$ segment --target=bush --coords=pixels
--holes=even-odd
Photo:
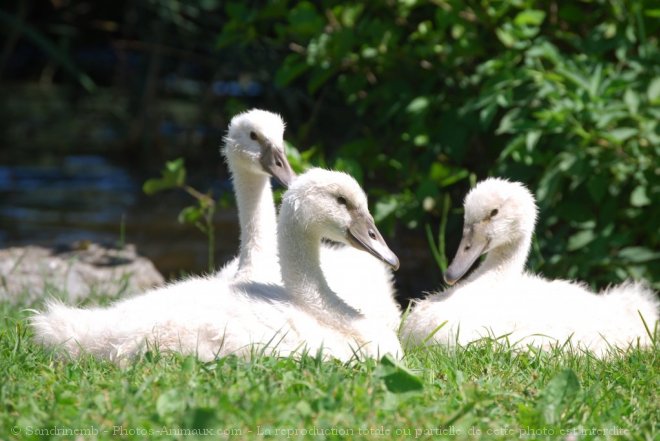
[[[531,267],[553,277],[576,277],[599,286],[629,278],[645,278],[660,289],[658,209],[660,138],[660,70],[657,38],[660,12],[645,1],[602,0],[574,2],[520,0],[509,2],[445,1],[421,2],[360,2],[334,1],[327,7],[315,2],[276,2],[257,9],[235,0],[225,4],[226,23],[217,41],[221,50],[265,51],[278,58],[276,71],[266,73],[281,91],[285,104],[298,119],[288,127],[295,144],[302,145],[315,138],[312,161],[349,171],[363,182],[375,200],[376,219],[392,230],[396,223],[413,228],[437,224],[447,215],[448,253],[452,253],[460,235],[461,212],[444,203],[444,194],[451,194],[451,206],[460,207],[463,196],[475,179],[495,175],[523,181],[536,193],[541,212]]]

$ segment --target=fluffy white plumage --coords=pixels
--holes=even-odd
[[[250,137],[250,133],[255,133],[283,152],[285,123],[280,116],[270,112],[255,109],[235,116],[231,121],[222,151],[232,176],[238,209],[241,236],[239,256],[228,262],[216,275],[220,280],[233,281],[237,276],[244,281],[256,280],[269,283],[281,284],[280,269],[276,244],[276,217],[269,177],[260,164],[262,146]],[[350,305],[367,316],[386,322],[393,329],[398,329],[401,314],[399,306],[395,299],[396,295],[391,270],[381,262],[354,248],[340,245],[324,245],[321,252],[321,266],[332,290],[340,295],[346,292],[359,291],[362,295],[343,299]],[[285,162],[287,158],[282,152],[282,157]]]
[[[652,331],[658,319],[658,302],[656,294],[640,283],[626,283],[610,288],[599,294],[591,293],[584,284],[563,280],[550,280],[525,272],[525,265],[531,242],[537,211],[533,195],[520,183],[493,178],[480,182],[465,198],[465,216],[463,237],[456,255],[445,276],[449,283],[457,281],[481,254],[488,253],[485,261],[465,280],[443,292],[434,294],[416,303],[403,326],[404,338],[413,343],[466,344],[484,337],[498,337],[507,336],[509,343],[523,348],[529,346],[547,348],[562,345],[570,340],[569,347],[589,350],[599,356],[606,356],[612,347],[625,349],[630,345],[648,346],[651,341],[641,318],[640,313]]]
[[[316,330],[310,329],[303,332],[311,347],[323,346],[329,353],[340,359],[350,358],[357,347],[365,354],[371,356],[387,353],[399,356],[403,355],[394,326],[376,314],[372,315],[353,306],[357,302],[362,302],[363,284],[353,284],[357,269],[344,262],[335,266],[337,279],[344,277],[347,281],[342,284],[327,282],[326,268],[321,265],[327,249],[321,246],[321,240],[325,238],[367,251],[398,269],[398,259],[387,247],[376,227],[368,209],[366,196],[356,181],[347,174],[319,169],[311,169],[296,179],[284,196],[279,217],[278,233],[279,249],[282,262],[282,274],[286,291],[295,297],[308,313],[316,318],[323,327]]]
[[[273,158],[267,155],[275,152],[283,165],[275,170],[284,174],[284,180],[292,179],[294,175],[286,159],[283,136],[285,128],[282,118],[277,114],[257,109],[253,109],[235,116],[231,120],[222,150],[231,174],[238,209],[240,232],[240,245],[239,256],[230,261],[216,274],[217,278],[226,281],[239,280],[281,284],[281,280],[277,252],[276,229],[276,213],[270,181],[271,173],[263,167],[264,157],[269,158],[272,164]]]
[[[398,331],[401,320],[401,311],[398,303],[395,299],[396,292],[392,270],[382,262],[363,252],[348,246],[324,244],[321,250],[321,266],[332,291],[336,292],[346,303],[370,319],[383,323],[390,329]],[[344,293],[359,293],[345,297]]]
[[[117,363],[142,353],[150,343],[164,352],[172,351],[195,355],[206,361],[229,354],[248,356],[253,350],[275,351],[283,355],[300,340],[287,321],[293,314],[291,298],[278,286],[253,283],[228,285],[219,283],[212,278],[191,278],[118,302],[107,308],[75,308],[53,301],[48,303],[45,312],[36,315],[31,319],[37,340],[46,346],[60,348],[73,357],[88,353]]]
[[[349,231],[357,224],[371,228],[373,221],[366,210],[366,197],[353,179],[341,173],[313,170],[300,177],[285,195],[279,223],[279,253],[285,257],[284,287],[274,284],[236,279],[233,283],[219,283],[217,277],[189,279],[119,302],[108,308],[79,309],[52,302],[47,305],[47,311],[33,316],[32,323],[37,339],[47,346],[59,346],[73,356],[86,352],[117,362],[140,353],[151,343],[162,350],[194,354],[204,361],[230,354],[246,356],[256,349],[287,355],[306,349],[315,352],[322,348],[326,355],[346,360],[359,353],[369,357],[388,352],[401,356],[402,352],[395,333],[376,320],[371,320],[347,305],[328,288],[318,262],[321,237],[327,237],[350,244]],[[377,239],[372,245],[372,253],[396,260],[377,233]],[[339,191],[356,210],[350,213],[337,205],[336,199],[332,199]],[[344,292],[345,297],[360,296],[360,292]]]

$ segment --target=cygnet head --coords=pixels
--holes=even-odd
[[[283,137],[285,125],[281,117],[274,113],[257,109],[253,109],[232,117],[222,151],[234,173],[239,168],[250,173],[275,177],[283,186],[287,187],[296,177],[287,159],[284,148],[284,141]]]
[[[445,281],[449,284],[453,284],[461,278],[481,255],[496,249],[510,245],[516,245],[530,239],[533,233],[537,215],[537,209],[534,197],[524,185],[518,182],[512,182],[498,178],[489,178],[477,184],[467,195],[464,202],[464,220],[463,235],[456,254],[445,274]]]
[[[347,244],[371,254],[380,259],[396,270],[399,266],[399,259],[389,248],[377,228],[368,208],[367,197],[355,179],[346,173],[313,168],[298,177],[289,188],[283,197],[280,215],[294,220],[306,234],[312,235],[316,241],[324,238]],[[286,222],[279,221],[280,227]]]

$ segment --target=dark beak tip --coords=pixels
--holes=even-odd
[[[443,279],[445,283],[449,285],[453,285],[464,276],[464,272],[457,273],[456,268],[453,268],[451,264],[446,270],[444,274],[443,275]]]
[[[285,188],[288,188],[296,177],[295,173],[292,171],[288,172],[280,173],[273,172],[275,173],[271,173],[271,175],[279,184]]]
[[[284,178],[278,179],[278,181],[282,187],[288,188],[290,185],[292,181],[293,180],[289,177]]]
[[[283,187],[288,188],[296,177],[296,175],[289,163],[284,151],[278,149],[270,143],[264,146],[260,160],[263,170],[275,179]]]

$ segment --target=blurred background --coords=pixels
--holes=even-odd
[[[210,248],[216,267],[236,254],[238,233],[231,184],[218,151],[228,122],[237,112],[257,106],[283,115],[291,161],[298,171],[312,164],[348,171],[366,188],[377,224],[403,263],[396,277],[402,300],[441,287],[441,274],[461,238],[462,198],[475,181],[491,175],[524,181],[536,195],[541,211],[529,267],[550,277],[580,278],[598,289],[628,278],[645,279],[660,290],[660,52],[660,2],[604,0],[562,2],[523,0],[493,2],[466,0],[345,1],[149,0],[121,1],[18,0],[1,4],[0,16],[0,248],[20,244],[65,244],[83,240],[112,244],[132,243],[168,277],[209,270],[209,227],[216,229]],[[180,187],[145,195],[142,185],[168,165],[192,187],[217,199],[217,206],[196,200]]]

